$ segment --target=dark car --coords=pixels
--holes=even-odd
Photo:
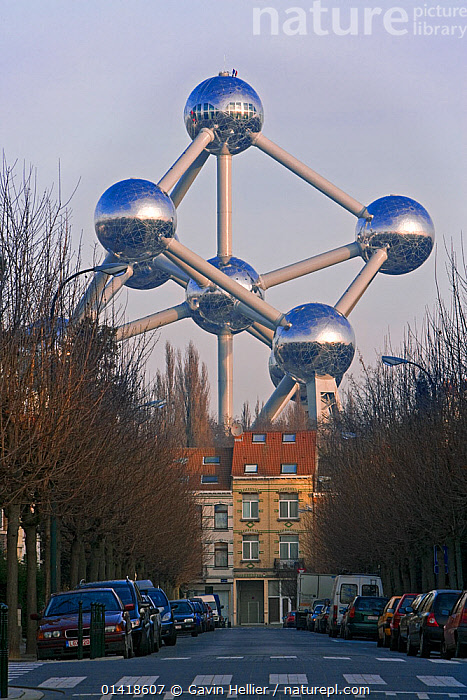
[[[403,616],[406,614],[407,608],[411,606],[419,594],[411,593],[404,593],[397,604],[390,622],[390,649],[393,651],[402,651],[400,644],[401,639],[399,634],[400,630],[400,622]],[[405,640],[403,644],[407,644]],[[405,645],[403,650],[405,651]]]
[[[429,658],[432,650],[440,649],[443,638],[443,628],[449,617],[450,613],[460,594],[460,590],[443,589],[430,591],[410,620],[408,627],[407,644],[407,655],[414,656],[419,651],[421,657]]]
[[[151,652],[158,652],[162,644],[162,631],[161,616],[159,608],[155,606],[150,597],[146,594],[142,594],[143,602],[147,603],[152,627],[151,636],[152,645]]]
[[[356,596],[349,605],[342,619],[340,631],[341,636],[349,640],[356,635],[367,636],[376,638],[377,634],[377,630],[378,620],[381,615],[384,608],[388,602],[388,598],[372,596]]]
[[[175,628],[178,633],[185,632],[190,632],[193,637],[198,637],[198,625],[196,612],[190,600],[186,599],[179,599],[177,600],[171,600],[170,604],[172,608],[175,620]]]
[[[40,621],[37,633],[37,656],[38,660],[57,658],[62,658],[76,655],[78,650],[78,627],[79,603],[82,602],[83,640],[83,654],[88,654],[90,650],[90,620],[91,603],[105,604],[105,653],[111,653],[122,654],[126,658],[133,656],[133,641],[129,605],[125,606],[111,587],[92,591],[71,591],[52,595],[43,613],[31,615],[31,618]]]
[[[464,590],[456,602],[444,627],[444,637],[441,646],[441,656],[445,659],[450,659],[453,655],[457,658],[464,658],[467,654],[467,590]]]
[[[152,636],[153,630],[150,618],[149,606],[143,600],[141,594],[134,581],[127,579],[112,580],[95,582],[81,582],[77,588],[81,590],[92,588],[100,588],[104,587],[114,589],[124,605],[131,605],[134,607],[129,610],[132,629],[133,644],[134,650],[137,655],[143,655],[151,653],[154,646]]]
[[[315,632],[320,633],[327,633],[327,622],[329,617],[330,609],[330,603],[324,605],[323,609],[318,615],[315,621]]]
[[[200,598],[194,597],[189,600],[200,605],[203,613],[204,631],[214,631],[215,627],[214,618],[212,608],[205,602]]]
[[[324,608],[324,604],[319,604],[314,606],[313,611],[307,615],[307,629],[312,632],[317,631],[316,623],[318,616]]]
[[[197,629],[198,633],[204,633],[207,629],[207,614],[200,601],[192,600],[194,599],[189,599],[192,604],[196,614],[197,625]]]
[[[405,652],[407,648],[407,642],[408,630],[411,619],[414,617],[418,609],[428,594],[426,593],[421,593],[414,599],[413,603],[406,608],[405,615],[402,616],[399,623],[399,628],[398,651]]]
[[[397,605],[400,600],[401,596],[392,596],[384,608],[378,620],[377,627],[377,646],[389,647],[390,643],[390,623]]]
[[[175,622],[173,612],[169,601],[163,589],[154,586],[150,580],[138,580],[136,584],[141,593],[147,595],[151,600],[156,608],[158,606],[161,616],[161,628],[162,639],[167,646],[172,646],[176,644],[177,638],[177,633],[175,627]]]

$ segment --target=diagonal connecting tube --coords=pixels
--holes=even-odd
[[[382,248],[373,253],[369,260],[348,288],[337,302],[334,307],[338,311],[347,317],[351,312],[378,272],[388,257],[386,248]]]
[[[203,128],[192,142],[178,159],[165,174],[157,184],[163,191],[168,192],[173,188],[206,147],[214,138],[214,133],[209,129]]]
[[[255,430],[261,424],[262,420],[273,421],[280,413],[299,388],[299,384],[291,376],[286,374],[282,379],[262,409],[258,417],[251,427],[251,430]]]
[[[116,336],[116,340],[120,341],[143,333],[169,324],[179,320],[190,316],[190,310],[187,303],[183,303],[155,313],[134,321],[122,325],[117,328]]]
[[[251,134],[252,143],[258,148],[310,184],[357,217],[369,218],[369,214],[365,206],[310,168],[276,144],[270,140],[261,133],[256,134]]]

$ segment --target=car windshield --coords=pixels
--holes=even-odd
[[[459,592],[454,592],[452,593],[449,592],[445,593],[440,593],[436,598],[434,605],[434,613],[437,614],[448,615],[457,601],[459,597]]]
[[[355,609],[361,611],[370,611],[378,609],[378,610],[382,610],[387,603],[387,599],[385,598],[369,597],[371,598],[362,598],[356,601],[355,605]]]
[[[161,591],[148,589],[147,594],[150,598],[156,607],[167,607],[168,603]]]
[[[314,613],[312,614],[318,614],[322,611],[324,606],[322,605],[319,605],[315,606]]]
[[[175,601],[171,601],[171,604],[176,605],[175,611],[176,613],[193,614],[193,611],[190,605],[187,601],[179,600]]]
[[[50,601],[44,613],[44,617],[55,615],[78,614],[80,600],[82,603],[82,608],[83,612],[90,612],[91,608],[91,603],[97,603],[104,604],[106,612],[112,611],[113,612],[121,610],[117,599],[111,591],[103,591],[96,590],[92,591],[84,591],[74,592],[66,595],[54,596]]]
[[[399,612],[401,613],[406,611],[406,608],[412,606],[413,601],[415,600],[415,596],[407,596],[401,604],[399,608]]]

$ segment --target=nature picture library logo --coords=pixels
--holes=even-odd
[[[341,6],[336,2],[326,2],[322,0],[314,0],[310,6],[273,7],[269,6],[253,7],[253,35],[277,35],[296,36],[310,35],[319,36],[370,36],[381,32],[397,37],[415,36],[420,37],[447,37],[463,39],[467,32],[467,5],[461,3],[450,5],[425,3],[417,5],[410,4],[384,7],[378,6]]]

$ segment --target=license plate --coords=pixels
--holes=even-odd
[[[180,625],[175,625],[175,629],[181,629],[182,626]]]
[[[77,639],[73,639],[71,640],[67,640],[66,643],[67,647],[78,647],[78,641]],[[83,638],[83,646],[89,646],[90,644],[90,638]]]
[[[369,620],[373,620],[372,621],[378,620],[378,616],[374,616],[370,615],[366,618]]]

